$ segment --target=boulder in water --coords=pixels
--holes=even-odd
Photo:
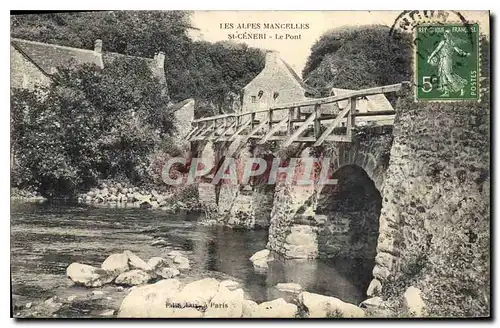
[[[173,261],[176,266],[179,270],[189,270],[190,268],[189,260],[185,257],[181,255],[177,255],[179,256],[174,257]]]
[[[244,300],[242,306],[242,317],[244,318],[248,318],[252,317],[252,313],[253,313],[257,310],[258,306],[259,305],[255,302],[251,300]]]
[[[361,302],[359,306],[362,308],[367,308],[371,309],[372,308],[376,308],[380,307],[383,301],[382,298],[378,297],[373,297]]]
[[[101,268],[107,271],[117,274],[119,274],[129,270],[128,259],[127,255],[123,254],[112,254],[102,263]]]
[[[169,312],[166,303],[169,299],[179,291],[180,285],[179,281],[175,279],[169,279],[167,280],[162,280],[154,284],[149,285],[136,288],[129,293],[122,302],[118,314],[118,318],[167,318]]]
[[[88,265],[82,264],[76,262],[67,267],[66,271],[67,275],[71,280],[77,284],[83,285],[87,287],[100,287],[105,284],[110,283],[114,279],[116,275],[112,274],[105,270]]]
[[[259,304],[251,313],[250,316],[252,318],[295,318],[297,313],[297,306],[293,304],[286,302],[282,297],[277,299]]]
[[[250,256],[250,261],[252,261],[254,268],[257,272],[265,272],[268,268],[268,262],[271,260],[270,255],[270,251],[266,249],[265,249],[255,253],[251,258]]]
[[[171,267],[173,264],[173,260],[171,259],[167,259],[160,257],[154,257],[150,259],[149,259],[147,263],[151,268],[151,270],[155,271],[159,269],[167,267]]]
[[[131,268],[133,268],[145,271],[151,271],[152,268],[143,260],[138,256],[130,251],[126,250],[124,253],[128,258],[128,263]]]
[[[302,288],[299,284],[293,283],[278,283],[275,287],[277,290],[287,292],[297,293],[301,291],[302,289]]]
[[[306,292],[300,293],[298,298],[299,302],[308,313],[309,318],[343,317],[346,318],[357,318],[366,316],[362,309],[353,304],[344,302],[337,298]]]
[[[146,283],[153,278],[152,277],[149,273],[136,269],[136,270],[132,270],[121,274],[115,279],[115,283],[121,285],[130,285],[128,286],[138,285]]]
[[[204,314],[204,318],[239,318],[242,316],[243,310],[244,293],[242,289],[238,289],[234,291],[231,291],[225,287],[219,285],[219,289],[213,298],[209,301],[207,309]]]
[[[179,270],[175,268],[163,267],[163,268],[156,270],[155,269],[155,274],[165,279],[169,279],[177,276],[181,273],[180,272]]]

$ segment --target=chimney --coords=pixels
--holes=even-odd
[[[154,60],[155,58],[157,68],[162,69],[164,68],[165,54],[164,52],[160,51],[159,53],[155,55]]]
[[[94,51],[97,53],[101,54],[102,52],[102,41],[101,39],[97,39],[96,41],[95,39],[94,47]]]
[[[276,65],[276,64],[278,61],[279,57],[279,53],[275,51],[267,51],[266,53],[265,60],[265,64],[266,68],[268,65]]]

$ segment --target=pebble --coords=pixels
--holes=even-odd
[[[70,303],[71,302],[78,296],[74,295],[69,296],[67,299]]]
[[[96,290],[98,291],[92,291],[92,294],[95,295],[104,295],[104,292],[102,291]]]
[[[30,302],[28,303],[24,306],[28,309],[30,309],[32,307],[32,303]]]

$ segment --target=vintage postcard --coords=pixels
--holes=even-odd
[[[10,17],[11,209],[11,316],[15,318],[144,318],[366,318],[491,318],[490,151],[490,12],[414,10],[409,11],[105,11],[32,13],[12,12]]]

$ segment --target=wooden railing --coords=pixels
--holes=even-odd
[[[186,138],[191,141],[201,140],[220,141],[234,141],[239,136],[244,137],[239,141],[244,145],[250,138],[258,139],[257,143],[262,144],[268,141],[279,140],[283,142],[282,147],[287,147],[294,142],[306,142],[313,143],[313,146],[320,146],[324,141],[352,142],[352,130],[357,123],[356,118],[362,118],[369,117],[371,122],[387,125],[387,121],[394,120],[395,110],[372,111],[361,113],[355,111],[359,98],[371,95],[396,92],[409,85],[408,81],[403,83],[355,91],[340,95],[328,97],[281,104],[264,109],[245,112],[226,114],[192,120],[193,127]],[[326,113],[322,106],[328,104],[336,103],[347,100],[347,106],[335,113]],[[341,124],[346,127],[346,134],[332,134],[335,128],[343,126]],[[312,125],[313,131],[313,136],[300,136]],[[279,131],[284,131],[286,135],[275,135]],[[260,132],[265,132],[264,134],[256,135]],[[278,115],[280,119],[275,119]]]

